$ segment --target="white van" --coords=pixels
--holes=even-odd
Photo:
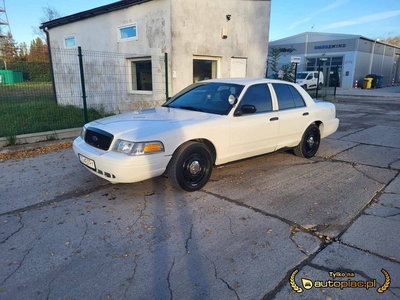
[[[296,83],[303,87],[305,90],[310,89],[317,89],[318,71],[305,71],[303,72],[298,72],[296,76]],[[320,71],[318,88],[321,89],[324,84],[324,76],[322,72]]]

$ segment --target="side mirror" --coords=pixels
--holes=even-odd
[[[235,111],[234,116],[241,116],[247,114],[253,114],[258,110],[252,105],[243,105],[241,108]]]
[[[243,105],[241,108],[242,115],[243,114],[253,114],[258,110],[254,107],[256,106],[250,105]]]
[[[231,94],[230,96],[229,94],[228,100],[229,104],[233,106],[234,105],[237,103],[238,98],[235,94]]]

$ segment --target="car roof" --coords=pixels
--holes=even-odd
[[[204,82],[209,82],[226,83],[233,84],[246,85],[260,83],[289,83],[284,81],[275,79],[263,78],[228,78],[222,79],[224,78],[220,78],[216,79],[212,79],[201,81]]]

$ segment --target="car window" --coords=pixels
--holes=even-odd
[[[293,92],[292,94],[294,88],[291,86],[287,84],[281,84],[273,83],[272,85],[275,91],[277,97],[279,108],[280,110],[293,108],[296,107],[295,98],[294,100]],[[291,90],[292,87],[293,89]]]
[[[231,94],[240,95],[244,86],[240,85],[221,82],[199,82],[188,87],[167,101],[163,106],[168,107],[199,111],[204,112],[223,115],[227,115],[233,106],[228,103],[228,98]]]
[[[307,77],[307,73],[297,73],[297,77],[296,75],[297,79],[305,79]]]
[[[247,105],[251,105],[255,106],[256,110],[256,113],[260,113],[265,112],[272,111],[272,104],[271,95],[268,86],[265,84],[256,84],[258,85],[253,85],[248,88],[243,96],[243,97],[240,103],[240,106]]]
[[[303,98],[295,87],[291,86],[289,86],[289,88],[291,92],[294,99],[295,105],[297,107],[301,107],[305,106],[305,103]]]

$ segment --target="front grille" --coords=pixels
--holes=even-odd
[[[108,150],[112,142],[114,136],[111,134],[102,130],[96,128],[89,127],[86,131],[85,138],[85,142],[90,145],[96,148],[106,151]]]

